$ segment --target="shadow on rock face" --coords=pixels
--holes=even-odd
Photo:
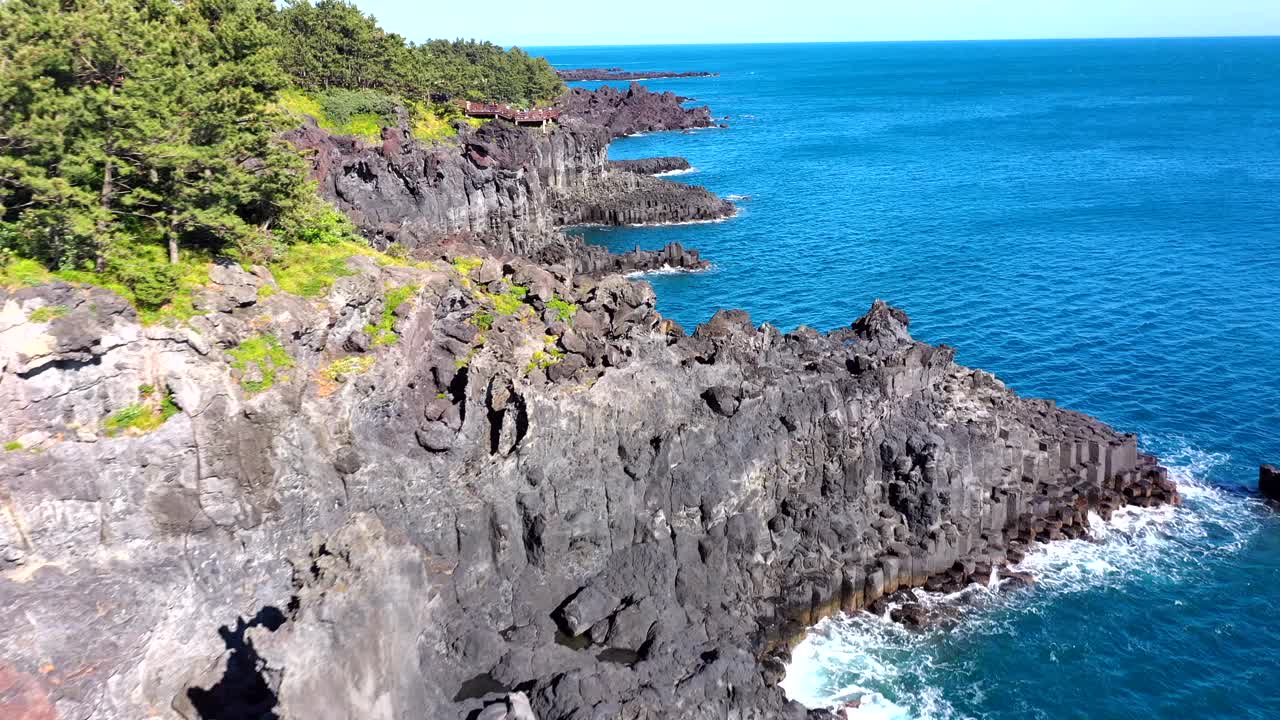
[[[223,677],[209,688],[194,687],[187,690],[188,698],[202,720],[278,720],[279,716],[273,709],[279,704],[275,688],[278,683],[279,670],[269,669],[265,660],[256,652],[251,639],[246,638],[246,632],[252,627],[264,627],[273,633],[288,619],[277,607],[266,606],[249,623],[238,617],[234,630],[224,625],[218,630],[229,652]]]

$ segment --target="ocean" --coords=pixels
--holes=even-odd
[[[717,71],[719,77],[646,81],[708,105],[730,128],[629,137],[612,145],[615,159],[683,154],[696,170],[675,180],[703,185],[738,202],[740,215],[717,224],[582,230],[587,240],[621,250],[681,241],[715,263],[710,273],[651,275],[661,311],[691,329],[721,308],[738,307],[785,330],[804,324],[824,330],[847,325],[881,297],[908,312],[916,338],[958,347],[958,361],[994,372],[1021,394],[1048,397],[1131,432],[1169,466],[1187,498],[1184,509],[1127,512],[1095,528],[1092,539],[1044,545],[1024,563],[1041,581],[1031,590],[997,594],[976,585],[963,596],[926,598],[964,608],[952,627],[915,633],[868,614],[822,622],[795,651],[783,686],[791,697],[815,708],[862,697],[858,718],[1143,718],[1280,718],[1280,517],[1253,495],[1259,464],[1280,458],[1280,38],[992,42],[535,48],[558,66]]]

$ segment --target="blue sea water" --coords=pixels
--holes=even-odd
[[[662,312],[691,328],[723,307],[739,307],[786,330],[803,323],[824,330],[848,324],[879,297],[907,310],[916,338],[956,346],[959,362],[993,371],[1022,394],[1050,397],[1139,435],[1144,448],[1161,456],[1184,488],[1185,509],[1125,512],[1090,539],[1048,545],[1026,562],[1042,581],[1033,591],[995,595],[980,587],[968,590],[962,622],[950,629],[915,634],[868,615],[823,622],[796,651],[784,685],[791,696],[816,708],[861,696],[860,718],[1280,718],[1280,517],[1251,495],[1259,463],[1280,459],[1280,39],[1215,39],[539,48],[556,66],[718,71],[719,77],[646,82],[694,98],[728,119],[729,129],[655,134],[616,141],[613,158],[686,155],[697,170],[681,178],[738,200],[740,215],[719,224],[584,230],[587,239],[621,250],[679,241],[702,250],[715,266],[711,273],[651,275]]]

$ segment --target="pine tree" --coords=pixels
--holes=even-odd
[[[110,263],[114,248],[140,240],[165,241],[170,261],[176,263],[183,243],[216,247],[231,245],[252,257],[268,243],[267,231],[276,218],[307,200],[299,157],[277,140],[279,118],[264,109],[287,80],[277,64],[278,43],[269,23],[274,8],[268,0],[7,0],[0,5],[0,105],[0,207],[5,221],[16,222],[23,245],[17,249],[52,266],[75,267],[88,260],[100,272]]]

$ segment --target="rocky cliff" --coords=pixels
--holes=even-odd
[[[581,224],[654,224],[723,218],[734,214],[735,206],[704,189],[613,169],[606,159],[609,135],[601,126],[570,119],[549,129],[528,129],[495,120],[475,129],[462,123],[457,143],[426,145],[416,142],[407,128],[385,128],[381,145],[370,145],[355,137],[336,136],[311,125],[286,134],[286,139],[309,154],[321,194],[346,214],[377,247],[395,242],[410,248],[430,247],[460,236],[484,244],[490,251],[539,257],[547,247],[561,243],[559,227]]]
[[[281,293],[265,270],[218,266],[200,305],[214,310],[181,328],[143,327],[127,304],[105,290],[58,285],[0,291],[0,493],[0,703],[16,718],[542,718],[801,718],[807,712],[783,698],[778,657],[809,623],[840,609],[853,611],[900,587],[960,580],[1024,551],[1030,542],[1080,534],[1090,511],[1177,500],[1176,490],[1129,436],[1046,401],[1019,398],[989,374],[957,366],[950,349],[914,342],[904,313],[879,303],[847,329],[829,334],[753,326],[743,312],[723,312],[690,336],[658,314],[650,287],[614,276],[588,278],[569,265],[541,266],[513,257],[458,257],[450,264],[353,256],[326,296],[310,300]]]
[[[412,248],[462,233],[484,238],[497,252],[535,253],[554,231],[548,192],[584,187],[605,171],[609,136],[600,127],[570,121],[546,131],[518,128],[508,123],[494,121],[475,128],[460,123],[457,144],[421,145],[405,127],[383,129],[383,143],[373,146],[353,137],[335,136],[311,125],[287,134],[286,139],[312,156],[313,176],[319,182],[321,194],[343,211],[381,248],[393,241]]]

